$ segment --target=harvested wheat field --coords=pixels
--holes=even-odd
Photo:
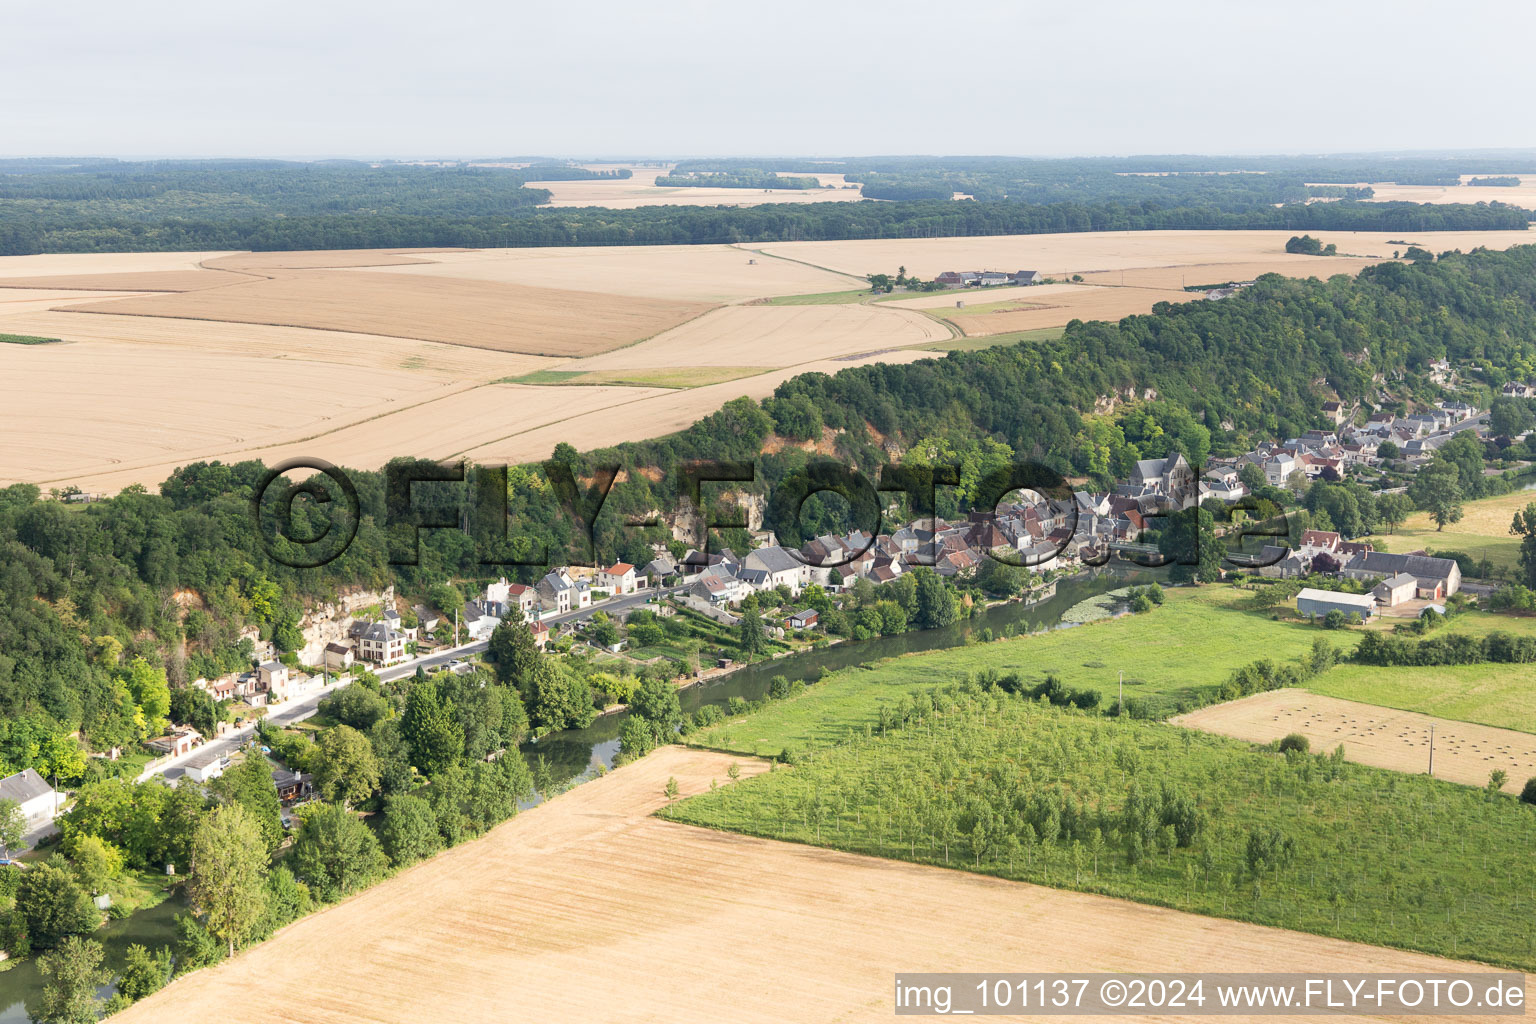
[[[1156,303],[1197,301],[1204,297],[1199,293],[1147,288],[1049,284],[1022,288],[976,289],[928,295],[921,299],[897,300],[904,306],[927,309],[953,324],[967,336],[984,336],[1009,332],[1063,326],[1073,320],[1117,320],[1130,315],[1149,313]],[[964,308],[955,307],[958,300],[965,303]],[[880,307],[897,304],[881,302]]]
[[[1536,209],[1536,175],[1507,175],[1491,174],[1462,175],[1462,184],[1457,186],[1414,185],[1398,184],[1393,182],[1351,183],[1355,187],[1368,184],[1375,193],[1370,201],[1445,204],[1467,204],[1499,202],[1528,209]],[[1471,186],[1466,183],[1473,177],[1517,177],[1521,183],[1517,186]]]
[[[470,251],[460,248],[376,249],[246,252],[230,254],[200,261],[200,265],[209,269],[255,273],[276,270],[324,269],[404,266],[430,262],[435,254]]]
[[[337,366],[317,361],[80,342],[45,346],[0,345],[0,434],[6,438],[0,458],[0,480],[40,482],[69,481],[100,491],[139,481],[153,487],[176,465],[244,450],[281,438],[305,438],[433,396],[455,386],[441,379],[388,366],[346,368],[344,387]],[[114,487],[102,486],[109,477],[120,482]]]
[[[1249,262],[1198,264],[1093,272],[1082,275],[1086,284],[1158,288],[1174,290],[1224,285],[1233,282],[1250,281],[1264,274],[1275,273],[1294,278],[1316,277],[1325,279],[1338,274],[1354,275],[1380,260],[1364,258],[1305,256],[1297,254],[1280,256],[1274,259]]]
[[[73,312],[254,323],[403,337],[536,355],[579,356],[594,354],[650,337],[707,311],[708,304],[497,284],[453,278],[428,279],[398,274],[367,274],[336,270],[272,271],[272,278],[254,278],[238,286],[177,294],[136,297],[72,308]]]
[[[666,748],[591,782],[351,899],[299,922],[226,964],[186,976],[113,1018],[125,1024],[173,1019],[328,1024],[445,1021],[481,1024],[514,1018],[540,1021],[839,1022],[890,1019],[892,975],[901,970],[1162,971],[1421,971],[1480,970],[1440,959],[973,875],[692,828],[651,818],[668,778],[676,778],[685,797],[726,781],[729,755]],[[740,761],[744,775],[760,772],[762,764]]]
[[[791,306],[750,305],[721,307],[646,342],[561,366],[570,370],[650,369],[688,365],[711,366],[784,365],[930,343],[952,337],[952,333],[934,320],[913,311],[868,304]]]
[[[39,288],[126,292],[183,292],[240,283],[250,280],[246,275],[214,270],[168,270],[139,272],[23,277],[0,277],[0,289],[32,289]]]
[[[48,277],[68,275],[132,274],[149,272],[194,271],[200,269],[203,260],[237,254],[226,251],[206,251],[200,252],[91,253],[77,254],[47,254],[0,257],[0,279],[15,277]]]
[[[71,341],[100,341],[116,345],[179,349],[188,353],[223,353],[280,360],[307,359],[334,364],[337,368],[350,366],[385,367],[418,370],[428,374],[482,383],[555,365],[558,361],[544,357],[379,335],[255,324],[103,314],[77,315],[66,309],[11,316],[0,291],[0,331],[58,337]]]
[[[1238,278],[1215,269],[1217,265],[1306,260],[1303,276],[1327,276],[1319,257],[1287,257],[1283,246],[1295,231],[1143,231],[1074,233],[953,238],[764,243],[759,246],[764,252],[801,260],[854,275],[894,271],[904,264],[912,275],[927,279],[947,270],[1037,270],[1059,279],[1078,273],[1201,265],[1201,277],[1215,283]],[[1349,256],[1388,259],[1404,246],[1391,240],[1405,238],[1400,232],[1313,232],[1325,243],[1337,244],[1339,272],[1356,272],[1360,264]],[[1481,232],[1427,232],[1406,238],[1438,252],[1459,248],[1464,251],[1480,245],[1497,249],[1536,241],[1530,231],[1489,231]]]
[[[1536,735],[1444,719],[1314,694],[1303,690],[1280,689],[1201,709],[1172,719],[1175,724],[1263,744],[1296,732],[1310,739],[1313,752],[1326,753],[1343,744],[1346,760],[1419,775],[1429,771],[1430,727],[1434,727],[1434,775],[1451,781],[1480,787],[1486,784],[1492,771],[1501,768],[1510,774],[1504,790],[1517,793],[1526,778],[1536,773]]]
[[[77,485],[91,491],[115,490],[134,482],[153,488],[178,465],[205,458],[251,457],[274,445],[310,439],[303,452],[341,462],[377,449],[421,445],[433,425],[426,420],[395,425],[387,415],[546,366],[551,360],[420,341],[283,327],[54,312],[8,315],[0,298],[0,331],[64,339],[64,344],[37,346],[0,345],[0,431],[8,441],[0,450],[0,480]],[[466,410],[460,446],[505,432],[474,408]],[[370,442],[350,431],[344,444],[328,445],[325,435],[357,426],[376,435]],[[450,408],[441,422],[451,426],[461,412]]]
[[[732,376],[728,382],[708,384],[683,390],[672,390],[625,404],[620,411],[591,407],[581,399],[587,388],[553,385],[551,389],[565,394],[572,410],[570,417],[552,425],[536,425],[484,442],[463,453],[478,461],[518,463],[547,458],[555,445],[564,440],[580,449],[607,447],[621,442],[655,438],[685,429],[736,397],[767,398],[783,382],[802,373],[813,372],[832,374],[847,368],[878,363],[905,363],[938,356],[932,351],[905,349],[869,353],[835,359],[817,360],[753,375]],[[638,371],[637,383],[645,383],[645,371]],[[610,371],[617,377],[624,371]]]
[[[48,288],[9,288],[0,284],[0,321],[26,314],[46,313],[57,308],[64,308],[76,303],[93,303],[114,297],[129,297],[137,293],[132,292],[106,293],[96,290],[63,290]],[[8,327],[0,326],[0,330],[9,333],[26,333],[12,330]]]
[[[863,276],[838,273],[728,245],[491,249],[434,255],[430,264],[410,267],[399,272],[424,277],[450,277],[558,289],[598,289],[613,294],[725,303],[772,296],[841,291],[868,285]]]

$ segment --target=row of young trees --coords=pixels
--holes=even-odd
[[[662,813],[690,823],[971,870],[1355,939],[1511,963],[1531,962],[1525,913],[1510,904],[1514,892],[1528,893],[1531,874],[1516,852],[1536,833],[1536,818],[1511,798],[1421,777],[1400,776],[1347,763],[1339,749],[1317,757],[1299,749],[1265,749],[1155,723],[1110,720],[1011,694],[985,678],[881,702],[885,714],[844,738],[821,737],[790,772],[779,771],[672,806]]]

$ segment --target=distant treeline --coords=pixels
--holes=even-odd
[[[1293,231],[1351,230],[1406,232],[1527,229],[1531,212],[1502,204],[1323,203],[1257,207],[1231,213],[1214,207],[1165,207],[1158,204],[1062,203],[1038,206],[1009,202],[954,202],[947,200],[877,203],[770,204],[744,208],[662,206],[623,210],[596,208],[536,210],[510,205],[502,215],[411,214],[386,212],[207,218],[179,216],[151,219],[76,212],[72,206],[20,204],[0,198],[0,256],[48,252],[179,251],[219,249],[294,250],[422,246],[507,247],[729,243],[878,238],[920,238],[1070,232],[1181,229],[1269,229]]]
[[[1493,187],[1518,187],[1521,183],[1521,179],[1517,176],[1498,176],[1494,177],[1471,178],[1468,183],[1469,186]]]
[[[812,176],[781,176],[774,173],[752,168],[743,168],[733,172],[704,172],[658,176],[654,184],[663,187],[719,187],[753,189],[785,189],[806,190],[820,187],[819,179]]]
[[[849,182],[862,183],[865,198],[897,200],[949,197],[958,191],[981,201],[1004,199],[1035,204],[1110,201],[1129,203],[1153,200],[1173,206],[1213,206],[1230,211],[1266,204],[1279,205],[1302,202],[1309,198],[1370,199],[1369,189],[1347,183],[1385,181],[1419,185],[1455,185],[1463,174],[1496,172],[1501,174],[1536,173],[1536,154],[1469,154],[1437,157],[1296,157],[1156,156],[1048,159],[992,157],[862,157],[831,161],[799,158],[751,161],[752,168],[770,171],[842,173]],[[684,160],[676,169],[677,174],[738,171],[742,160]]]

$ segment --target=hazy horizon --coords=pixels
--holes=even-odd
[[[1536,137],[1508,108],[1536,84],[1527,60],[1501,56],[1489,41],[1526,38],[1536,26],[1536,9],[1476,0],[1455,8],[1371,0],[1349,5],[1303,0],[1276,11],[1202,0],[1161,8],[1118,0],[1088,9],[1006,8],[956,14],[904,0],[882,7],[781,3],[773,14],[685,3],[663,12],[609,2],[528,8],[465,0],[424,9],[397,1],[319,5],[277,0],[259,12],[165,0],[127,6],[88,0],[83,7],[22,7],[8,17],[12,61],[0,99],[9,114],[0,151],[12,156],[229,157],[463,159],[513,154],[839,156],[941,153],[1052,157],[1169,154],[1265,155],[1530,148]],[[1334,44],[1366,39],[1347,54]]]

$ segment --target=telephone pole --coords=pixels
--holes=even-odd
[[[1430,730],[1429,761],[1429,775],[1433,776],[1434,746],[1434,725],[1431,723]]]

